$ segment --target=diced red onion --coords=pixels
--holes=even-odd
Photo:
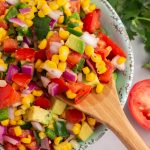
[[[44,131],[44,129],[40,123],[38,122],[36,122],[32,121],[31,123],[34,129],[38,130],[39,131]]]
[[[47,88],[47,87],[50,82],[50,81],[47,77],[41,76],[41,80],[44,87]]]
[[[86,59],[86,61],[87,65],[91,68],[94,73],[96,73],[96,70],[93,65],[89,59]]]
[[[56,42],[52,42],[50,45],[50,50],[51,54],[57,54],[59,50],[59,49],[62,45],[62,43]]]
[[[13,120],[14,118],[14,109],[15,108],[11,107],[9,109],[9,119]]]
[[[97,38],[93,35],[88,33],[89,32],[84,32],[82,36],[81,37],[82,40],[86,42],[86,44],[93,46],[95,48],[96,48],[98,43],[99,39]]]
[[[29,48],[28,44],[24,42],[22,42],[22,47],[25,48]]]
[[[80,82],[82,82],[82,73],[78,73],[77,81]]]
[[[74,138],[75,138],[75,135],[71,134],[65,141],[69,141],[68,142]]]
[[[50,143],[48,139],[49,138],[45,138],[41,140],[41,149],[50,150],[51,148],[50,147]]]
[[[55,96],[59,94],[59,84],[53,82],[49,84],[48,87],[48,92],[51,96]]]
[[[23,42],[25,42],[28,46],[31,45],[31,39],[29,37],[25,36],[23,38]]]
[[[7,70],[7,75],[6,75],[5,79],[9,84],[12,80],[13,75],[14,75],[19,72],[19,67],[15,65],[11,64],[9,67],[8,72]]]
[[[57,22],[57,20],[53,19],[52,18],[49,24],[51,30],[53,30],[54,27]]]
[[[3,135],[4,135],[6,131],[6,127],[4,127],[0,125],[0,144],[4,143],[3,142]]]
[[[60,16],[63,15],[63,12],[58,10],[54,10],[56,11],[51,11],[48,15],[49,17],[57,21]]]
[[[46,69],[48,72],[48,77],[53,78],[60,78],[62,74],[62,72],[61,71],[57,69],[48,68]]]
[[[77,76],[72,70],[68,69],[66,69],[65,72],[64,71],[62,75],[66,80],[74,82],[77,80]]]
[[[19,1],[20,0],[6,0],[7,3],[13,5],[17,4]]]
[[[22,69],[22,73],[29,74],[27,75],[33,76],[34,72],[34,65],[32,64],[24,64],[21,69]]]
[[[21,14],[26,14],[30,12],[31,12],[31,8],[23,8],[19,9],[19,10]]]
[[[4,135],[4,137],[3,135],[4,141],[11,143],[13,145],[17,145],[19,142],[20,141],[16,139],[9,136]]]
[[[66,123],[66,127],[68,131],[72,131],[73,125],[72,123],[68,122]]]
[[[21,105],[23,103],[20,102],[18,102],[12,105],[13,107],[17,107]]]
[[[21,20],[17,18],[10,18],[9,21],[18,25],[22,27],[27,27],[27,25]]]

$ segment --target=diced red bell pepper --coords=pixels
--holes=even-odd
[[[6,31],[8,29],[7,22],[4,20],[0,20],[0,28],[4,28]]]
[[[35,57],[35,61],[37,61],[39,59],[43,61],[45,61],[47,59],[46,54],[46,50],[38,50],[37,52],[36,50]]]
[[[30,78],[32,77],[27,74],[23,73],[17,73],[12,77],[12,81],[13,81],[17,84],[22,87],[27,87],[27,86],[30,82],[32,78]]]
[[[18,47],[18,44],[16,40],[11,38],[7,38],[9,39],[5,39],[3,42],[3,46],[4,52],[9,53],[11,53],[16,51]]]
[[[96,10],[92,12],[87,14],[83,20],[83,24],[84,22],[83,27],[84,31],[88,31],[89,33],[93,33],[98,29],[100,28],[100,9],[96,9]]]
[[[44,109],[48,109],[52,107],[52,102],[50,100],[43,96],[40,97],[39,97],[34,101],[34,105],[37,106],[39,106]]]
[[[17,146],[13,145],[9,143],[4,143],[4,149],[7,150],[18,150]]]
[[[126,55],[124,51],[109,37],[105,34],[101,32],[98,34],[98,36],[100,39],[101,40],[105,41],[107,45],[107,46],[111,46],[112,48],[112,52],[111,50],[110,56],[111,54],[113,58],[115,56],[118,55],[124,57],[126,57]]]
[[[5,4],[3,3],[5,2],[0,2],[0,16],[5,14],[6,8]]]
[[[66,112],[66,117],[67,121],[71,122],[72,123],[80,123],[78,122],[82,121],[83,117],[84,117],[82,112],[76,109],[68,109]]]
[[[111,51],[105,49],[101,49],[98,47],[96,48],[95,49],[95,53],[99,54],[99,56],[100,54],[103,60],[107,58],[106,57],[110,54]]]
[[[20,48],[15,52],[15,56],[17,60],[22,60],[26,61],[33,62],[35,57],[35,53],[36,53],[34,49],[30,48]]]
[[[26,144],[26,147],[30,150],[37,150],[38,149],[37,144],[37,142],[36,141],[32,141],[30,144]]]

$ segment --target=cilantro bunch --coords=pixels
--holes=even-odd
[[[150,51],[150,0],[108,0],[109,2],[114,8],[122,20],[125,26],[129,36],[131,40],[134,39],[135,36],[138,35],[142,38],[143,42],[144,42],[145,48],[149,53]],[[150,65],[145,65],[145,67],[150,69]]]

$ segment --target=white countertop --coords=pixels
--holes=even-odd
[[[143,63],[149,60],[150,62],[148,54],[145,52],[144,47],[144,46],[141,41],[137,38],[136,38],[132,43],[134,54],[134,63],[135,61],[134,69],[134,73],[133,84],[138,81],[143,79],[150,78],[150,71],[142,68]],[[90,146],[87,150],[126,150],[125,146],[121,143],[117,137],[109,130],[98,142]],[[150,146],[150,132],[143,129],[139,126],[133,118],[128,110],[127,104],[126,106],[125,104],[124,110],[128,118],[133,126],[137,131],[146,143]]]

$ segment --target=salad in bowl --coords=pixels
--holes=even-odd
[[[0,3],[0,144],[7,150],[26,150],[24,149],[34,150],[43,149],[48,150],[52,149],[57,150],[68,150],[77,149],[79,145],[78,142],[81,141],[85,142],[93,133],[96,127],[100,125],[96,120],[80,111],[69,106],[56,97],[61,94],[76,104],[83,100],[85,96],[92,92],[101,94],[106,85],[114,78],[117,78],[116,70],[125,71],[126,54],[107,34],[100,21],[101,16],[103,12],[93,3],[88,0],[52,0],[48,1],[44,0],[1,0]]]

